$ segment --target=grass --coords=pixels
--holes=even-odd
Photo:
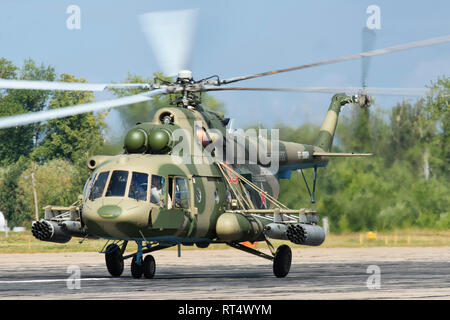
[[[376,239],[368,240],[366,232],[343,234],[329,234],[321,247],[329,248],[340,247],[392,247],[405,246],[418,247],[441,246],[450,246],[450,230],[409,229],[386,232],[376,232]],[[106,241],[104,240],[95,240],[87,239],[80,244],[80,238],[74,238],[66,244],[62,244],[40,241],[34,238],[29,230],[22,233],[10,232],[7,238],[3,232],[0,232],[0,253],[38,253],[61,252],[97,252],[102,249]],[[288,244],[293,248],[306,246],[296,245],[287,241],[273,240],[272,243],[276,247],[284,243]],[[216,249],[223,249],[229,247],[223,244],[212,244],[207,248]],[[136,250],[136,245],[130,242],[126,252]],[[256,243],[255,248],[268,248],[264,242]],[[183,250],[196,249],[196,246],[183,246]],[[176,250],[175,246],[167,250]]]

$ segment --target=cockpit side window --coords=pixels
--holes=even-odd
[[[136,172],[132,172],[132,176],[131,181],[128,197],[131,198],[138,200],[146,201],[147,200],[148,178],[148,174]]]
[[[89,198],[89,200],[94,200],[98,198],[102,197],[103,191],[105,187],[109,175],[109,171],[105,172],[103,172],[98,175],[97,179],[94,184],[90,191]]]
[[[161,176],[156,175],[152,175],[152,180],[150,194],[150,199],[151,203],[156,204],[162,207],[165,205],[165,178]]]
[[[87,198],[87,197],[90,193],[90,191],[97,175],[95,172],[91,177],[89,177],[85,184],[84,188],[83,189],[83,194],[85,201]]]
[[[108,197],[112,196],[117,197],[124,197],[129,173],[128,171],[115,170],[117,171],[113,171],[105,196]]]

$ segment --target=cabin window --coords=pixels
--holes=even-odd
[[[150,202],[159,206],[162,207],[165,205],[165,178],[161,176],[156,175],[152,175],[151,189],[150,192]]]
[[[128,197],[131,198],[138,200],[146,201],[147,200],[148,178],[148,174],[136,172],[133,172],[132,175],[130,187]]]
[[[129,172],[127,171],[115,170],[117,171],[113,171],[106,193],[106,197],[111,197],[109,196],[118,197],[122,197],[125,195],[125,191]]]
[[[89,195],[89,200],[94,200],[98,198],[102,197],[103,192],[109,175],[109,171],[107,172],[103,172],[99,174],[97,179],[94,184]]]

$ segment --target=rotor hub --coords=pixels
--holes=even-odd
[[[188,70],[182,70],[178,72],[177,81],[177,83],[192,83],[193,81],[192,71]]]

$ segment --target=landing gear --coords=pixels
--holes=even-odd
[[[138,279],[142,277],[143,274],[146,279],[151,279],[155,276],[156,265],[154,257],[151,255],[147,255],[143,260],[141,259],[140,263],[137,263],[137,259],[135,255],[133,258],[131,264],[131,273],[133,277],[134,278]]]
[[[105,259],[107,268],[110,274],[114,277],[119,277],[122,275],[124,268],[124,261],[122,253],[122,249],[116,244],[111,244],[106,248],[105,255]]]
[[[154,257],[151,255],[147,255],[144,260],[144,254],[168,248],[173,246],[176,244],[160,244],[152,246],[148,244],[144,250],[141,240],[136,240],[138,247],[138,252],[124,256],[124,254],[128,241],[119,242],[115,241],[114,243],[108,245],[108,241],[100,252],[105,254],[106,265],[109,272],[113,277],[120,277],[124,270],[124,260],[132,258],[131,265],[131,274],[133,278],[139,279],[143,276],[147,279],[151,279],[155,276],[156,265]]]
[[[131,274],[133,278],[138,279],[142,277],[143,271],[143,264],[142,257],[138,263],[136,256],[134,256],[131,263]]]
[[[292,259],[292,253],[290,247],[286,245],[281,245],[277,250],[274,257],[273,262],[273,269],[274,275],[278,278],[283,278],[289,273],[291,265]]]
[[[143,263],[143,271],[144,277],[148,279],[152,279],[154,276],[156,268],[155,260],[153,256],[151,255],[147,255],[144,260]]]
[[[226,244],[232,247],[263,258],[273,261],[273,273],[277,278],[281,278],[285,277],[289,273],[291,265],[292,259],[292,251],[288,245],[282,245],[275,251],[271,243],[270,243],[266,237],[266,241],[272,254],[273,255],[269,255],[259,251],[252,248],[247,247],[239,243],[231,242]]]

